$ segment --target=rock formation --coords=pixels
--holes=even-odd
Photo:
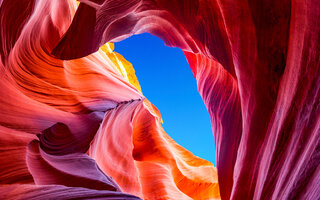
[[[72,0],[1,0],[0,5],[1,30],[0,41],[1,54],[0,107],[0,197],[11,199],[85,198],[124,199],[269,199],[320,199],[320,12],[320,3],[316,0],[301,1],[251,0],[247,1],[207,0],[81,0],[79,6]],[[113,51],[113,43],[143,32],[148,32],[161,38],[169,46],[178,47],[183,50],[197,82],[199,91],[211,117],[212,127],[216,145],[217,169],[209,162],[197,157],[173,141],[162,128],[160,112],[144,97],[131,65],[120,55]]]

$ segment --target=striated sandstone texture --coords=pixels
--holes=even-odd
[[[81,0],[79,6],[73,0],[0,0],[0,46],[1,50],[0,75],[0,197],[7,199],[46,199],[50,198],[67,199],[189,199],[275,199],[320,199],[320,4],[318,0],[261,0],[247,0]],[[168,46],[178,47],[183,50],[197,82],[199,91],[211,117],[212,127],[216,145],[217,169],[209,162],[197,157],[173,141],[162,128],[160,112],[144,97],[132,65],[114,50],[113,43],[142,32],[148,32],[163,39]]]

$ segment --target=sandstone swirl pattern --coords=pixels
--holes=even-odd
[[[82,0],[77,9],[74,1],[14,0],[4,0],[0,2],[1,24],[0,139],[1,149],[0,178],[1,184],[0,191],[4,198],[32,198],[45,199],[56,196],[60,198],[160,199],[256,199],[320,199],[320,3],[316,0],[302,1],[250,0],[246,1],[232,0]],[[199,91],[210,114],[217,150],[217,173],[212,164],[195,156],[174,142],[162,129],[160,112],[143,96],[133,69],[125,59],[113,51],[112,43],[142,32],[148,32],[163,39],[167,45],[182,48],[197,81]]]
[[[174,142],[162,129],[160,112],[143,96],[131,64],[113,50],[113,44],[109,43],[93,54],[79,59],[64,61],[50,54],[69,27],[77,6],[75,1],[48,1],[44,0],[28,1],[10,1],[1,1],[1,55],[0,146],[0,199],[174,199],[220,199],[216,168],[209,162],[197,157]]]

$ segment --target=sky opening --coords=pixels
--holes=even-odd
[[[163,119],[163,128],[176,142],[190,151],[195,155],[205,159],[211,162],[216,166],[215,149],[213,136],[210,122],[210,118],[205,106],[197,90],[197,85],[186,59],[181,49],[177,48],[173,48],[165,46],[162,40],[145,32],[144,34],[136,35],[115,44],[115,51],[124,56],[133,66],[144,96],[150,100],[160,111]]]

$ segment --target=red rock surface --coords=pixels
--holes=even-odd
[[[82,0],[75,14],[75,2],[62,0],[52,1],[37,0],[33,1],[2,0],[0,4],[0,20],[1,24],[0,41],[1,54],[0,109],[0,197],[12,199],[17,197],[46,199],[51,197],[72,198],[109,198],[138,199],[127,192],[146,199],[212,199],[216,198],[231,199],[320,199],[320,5],[317,0],[302,1],[298,0],[287,1],[191,0],[182,1],[176,0]],[[216,146],[218,177],[217,182],[216,169],[208,162],[196,157],[173,141],[161,128],[159,111],[118,71],[112,58],[98,49],[107,42],[115,42],[142,32],[148,32],[163,39],[167,45],[182,48],[197,81],[199,91],[210,114]]]
[[[209,162],[197,157],[177,144],[166,134],[161,126],[161,117],[159,112],[141,93],[133,70],[125,59],[111,50],[111,44],[89,56],[69,61],[65,61],[53,56],[51,52],[68,28],[75,12],[77,2],[64,0],[54,1],[38,0],[33,2],[5,0],[0,2],[1,32],[0,129],[0,199],[174,199],[220,199],[216,168]]]
[[[320,65],[319,61],[320,43],[320,4],[317,0],[303,1],[298,0],[288,1],[229,1],[225,0],[211,1],[177,1],[153,0],[147,1],[95,1],[83,0],[69,29],[64,37],[53,52],[56,56],[67,59],[83,56],[95,51],[99,46],[109,41],[118,41],[133,34],[148,32],[160,37],[170,46],[177,46],[184,50],[198,83],[198,88],[211,115],[217,150],[217,163],[221,195],[223,199],[319,199],[320,147]],[[85,32],[74,37],[74,30],[81,30]],[[82,19],[90,13],[94,16],[87,20]],[[74,41],[84,41],[78,44]]]

